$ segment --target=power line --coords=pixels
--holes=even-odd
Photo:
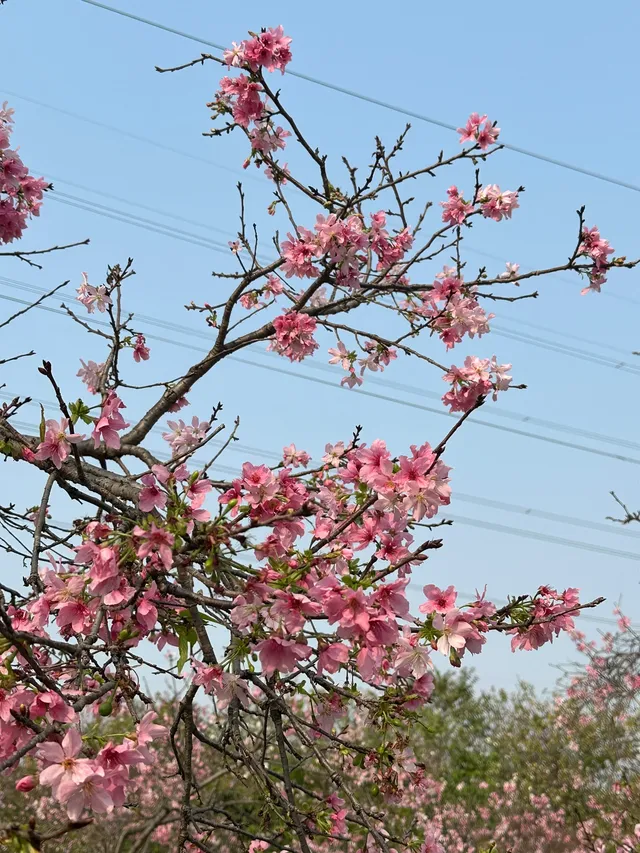
[[[45,170],[40,170],[36,167],[32,167],[32,172],[46,175],[47,179],[73,187],[94,194],[140,208],[144,210],[201,228],[218,232],[228,239],[229,235],[228,230],[220,228],[212,224],[208,224],[174,213],[170,213],[149,205],[107,192],[102,189],[97,189],[56,176]],[[55,195],[61,195],[56,189]]]
[[[630,297],[611,292],[612,291],[608,289],[598,295],[598,298],[602,297],[611,298],[640,306],[640,301],[634,299]],[[472,253],[498,261],[500,263],[504,263],[504,257],[496,255],[466,244],[466,250]],[[554,273],[555,279],[569,284],[575,287],[575,280],[572,280],[565,276]],[[520,264],[520,268],[525,272],[532,272],[531,268],[521,265]],[[537,325],[526,321],[519,321],[529,325],[535,326]],[[567,337],[577,337],[572,334]],[[603,344],[596,344],[599,346],[606,346]],[[629,352],[624,350],[625,355]],[[541,326],[538,328],[545,328]]]
[[[254,181],[262,180],[250,173],[244,173],[240,170],[163,143],[149,137],[131,132],[125,129],[75,112],[64,108],[55,106],[43,101],[3,88],[4,93],[12,98],[16,98],[62,114],[77,120],[118,134],[139,142],[149,145],[158,149],[190,159],[236,175],[240,175]]]
[[[640,561],[640,554],[618,550],[570,539],[500,524],[473,519],[467,517],[447,514],[452,521],[482,529],[488,529],[498,532],[569,547],[633,560]]]
[[[262,179],[250,172],[243,172],[239,170],[225,165],[158,142],[151,138],[131,133],[123,129],[24,95],[5,89],[5,93],[13,97],[60,113],[86,123],[95,125],[113,132],[160,149],[215,167],[260,183]],[[599,342],[590,341],[564,331],[562,335],[623,353],[627,355],[629,351]],[[96,191],[82,185],[51,176],[55,180],[59,180],[72,186],[101,194],[126,203],[133,204],[128,200],[100,191]],[[628,302],[640,306],[640,301],[607,290],[599,296]],[[502,262],[504,258],[478,249],[466,244],[467,251]],[[556,331],[529,321],[511,319],[518,322],[548,331]],[[202,224],[174,214],[163,214],[198,226]],[[557,279],[573,284],[569,279],[556,275]],[[152,210],[157,210],[135,202],[136,206]],[[297,191],[297,187],[292,187],[292,191]]]
[[[230,247],[196,235],[185,237],[185,232],[165,226],[161,223],[154,222],[122,211],[117,211],[95,203],[78,199],[59,193],[50,196],[54,201],[101,216],[125,223],[148,231],[215,251],[230,254]]]
[[[230,451],[270,458],[276,461],[280,461],[283,455],[279,453],[250,445],[237,441],[233,441],[227,446]],[[57,409],[59,404],[54,401],[45,399],[29,395],[31,401],[31,405],[41,405],[50,409]],[[0,399],[10,401],[21,395],[12,392],[4,391],[0,391]],[[19,423],[24,427],[31,429],[38,430],[38,426],[30,423],[11,420],[15,424]],[[225,442],[221,440],[213,439],[207,443],[214,447],[220,447],[224,446]],[[152,428],[151,432],[161,436],[166,430],[161,426],[157,425]]]
[[[575,358],[581,361],[588,361],[602,366],[640,376],[640,367],[581,349],[564,344],[560,344],[533,336],[523,332],[506,330],[493,324],[491,330],[492,334],[512,340],[534,346],[569,357]]]
[[[566,524],[590,530],[598,530],[608,534],[625,536],[631,538],[640,539],[640,533],[617,524],[605,524],[581,518],[530,508],[455,491],[453,495],[454,502],[458,500],[507,512],[520,514],[561,524]],[[240,442],[231,442],[229,449],[244,453],[251,453],[260,458],[271,458],[279,462],[282,458],[282,454],[259,447],[244,444]],[[32,404],[53,408],[57,408],[57,403],[53,401],[35,397],[31,397]],[[13,399],[18,395],[10,391],[0,391],[0,398],[9,401]],[[160,426],[154,426],[151,431],[158,434],[164,433],[164,428]],[[209,443],[217,447],[225,445],[223,440],[214,440]],[[236,476],[239,472],[235,469],[225,467],[226,472]],[[194,463],[198,465],[206,463],[193,459]],[[35,424],[28,425],[35,429]]]
[[[627,559],[640,560],[640,554],[636,554],[564,538],[522,529],[464,517],[460,516],[452,517],[447,513],[448,517],[455,523],[494,531],[550,543]],[[222,464],[216,464],[215,470],[234,477],[238,476],[238,470]],[[13,424],[19,429],[28,430],[37,430],[37,425],[22,421],[12,420]],[[607,624],[616,624],[615,620],[594,616],[584,616],[585,620]],[[154,455],[162,459],[168,460],[171,454],[161,451],[154,451]],[[478,498],[477,501],[490,505],[500,503]],[[409,584],[409,589],[421,590],[420,586],[416,584]],[[464,597],[473,598],[472,594],[459,591]],[[264,455],[265,451],[255,449]],[[55,522],[62,526],[63,522]]]
[[[503,525],[451,514],[447,512],[447,517],[455,523],[491,530],[498,532],[550,543],[620,558],[640,561],[640,554],[620,550],[594,544],[518,528],[508,525]],[[238,470],[226,465],[216,465],[214,470],[229,474],[234,477],[238,476]],[[37,425],[17,420],[13,422],[17,428],[37,430]],[[162,452],[153,451],[156,456],[169,458],[169,454]],[[417,523],[418,527],[429,527],[427,524]]]
[[[493,423],[474,417],[469,419],[470,423],[536,440],[633,464],[640,465],[640,460],[609,452],[515,428]],[[295,371],[256,362],[234,355],[228,357],[233,361],[254,367],[322,385],[337,390],[344,390],[337,383],[299,373]],[[362,389],[353,389],[351,393],[385,401],[455,420],[457,416],[440,408],[436,408]],[[202,347],[153,334],[146,334],[148,340],[155,340],[204,354],[208,352],[208,348]],[[29,305],[33,303],[1,293],[0,299],[18,304]],[[68,317],[65,311],[44,305],[40,305],[35,308]],[[93,319],[94,324],[109,328],[106,322]]]
[[[613,626],[617,625],[617,620],[610,618],[591,615],[586,615],[581,612],[580,617],[586,621]],[[60,529],[70,533],[74,528],[68,522],[52,519],[50,522]],[[476,598],[476,593],[472,593],[460,590],[457,590],[458,594],[464,598],[472,600]],[[423,587],[415,583],[409,583],[406,590],[412,590],[423,593]],[[506,599],[499,599],[491,598],[495,604],[505,605],[508,603]],[[226,466],[217,466],[223,468]]]
[[[185,230],[176,228],[92,201],[56,191],[50,198],[56,201],[81,209],[157,233],[227,254],[229,250],[228,245],[220,241],[209,239]],[[588,361],[608,368],[640,375],[640,367],[605,356],[516,331],[504,330],[494,325],[492,331],[496,335],[584,361]],[[114,195],[76,184],[88,191],[100,195],[104,195],[151,211],[159,215],[182,220],[207,230],[208,225],[169,213],[147,205],[142,205]],[[223,229],[215,228],[220,233],[225,233]],[[57,178],[63,183],[73,183]]]
[[[494,334],[515,340],[582,360],[587,360],[602,366],[634,373],[640,373],[640,369],[633,365],[581,350],[520,333],[505,331],[493,325]],[[52,199],[60,201],[62,197],[67,200],[67,204],[85,210],[81,205],[95,205],[104,209],[104,216],[168,236],[182,239],[169,232],[171,228],[161,223],[146,221],[127,212],[105,207],[90,201],[61,193],[57,193]],[[208,225],[176,214],[170,213],[109,193],[49,175],[53,179],[72,186],[128,204],[132,204],[146,210],[200,227],[225,233],[223,229]],[[564,331],[563,336],[629,355],[628,351],[612,345],[583,338]],[[18,97],[63,113],[69,114],[80,120],[95,123],[92,119],[60,109],[33,99],[26,98],[15,93],[8,93]],[[203,240],[202,236],[183,232],[184,241],[200,245],[204,242],[216,242]],[[515,322],[559,334],[557,331],[531,322],[510,318]],[[606,291],[605,296],[640,305],[639,301]],[[498,256],[479,250],[467,245],[466,249],[471,252],[495,259],[502,260]],[[117,133],[123,133],[122,129],[97,121],[98,125],[107,127]],[[140,141],[150,144],[155,144],[154,140],[144,137],[134,136]],[[192,155],[176,149],[167,148],[173,152],[188,157]],[[214,166],[225,168],[219,164],[200,158],[195,158]],[[131,221],[123,217],[131,217],[140,221]],[[229,169],[236,174],[243,174],[238,171]],[[88,211],[98,213],[98,209]],[[220,246],[226,252],[226,246]]]
[[[597,530],[611,534],[617,534],[639,539],[640,533],[619,525],[610,524],[608,525],[597,522],[566,515],[525,507],[515,504],[511,504],[486,498],[455,491],[453,495],[454,502],[458,500],[507,512],[525,515],[531,517],[593,530]]]
[[[333,91],[447,130],[457,132],[456,126],[435,118],[401,107],[317,78],[292,70],[286,70],[287,74]],[[516,153],[605,182],[640,193],[640,186],[542,154],[508,143],[500,143],[502,147]],[[95,0],[80,0],[87,4],[200,44],[220,50],[226,50],[225,46],[201,38],[99,2]]]

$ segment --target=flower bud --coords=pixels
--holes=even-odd
[[[15,787],[16,790],[23,793],[27,793],[33,790],[37,786],[38,782],[38,777],[31,775],[23,777],[16,782]]]

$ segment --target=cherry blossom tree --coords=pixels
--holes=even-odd
[[[451,366],[436,353],[489,333],[492,317],[483,307],[536,297],[509,289],[551,273],[570,271],[584,279],[585,291],[599,291],[611,269],[637,264],[617,256],[579,209],[574,245],[557,265],[524,273],[512,262],[500,273],[468,272],[463,243],[474,222],[499,223],[517,213],[524,192],[481,181],[481,170],[493,172],[501,130],[486,115],[472,114],[460,132],[460,150],[407,171],[397,166],[409,129],[390,145],[377,138],[372,158],[362,171],[347,160],[333,164],[305,135],[272,80],[291,62],[291,40],[280,26],[254,34],[219,57],[206,54],[169,72],[200,64],[221,65],[224,73],[211,104],[214,137],[238,133],[247,139],[247,167],[259,168],[274,190],[269,212],[288,233],[265,241],[247,219],[244,189],[239,185],[239,230],[229,249],[238,267],[216,273],[219,301],[186,306],[204,319],[212,337],[208,354],[173,377],[145,386],[132,384],[128,374],[153,355],[125,300],[134,261],[110,265],[103,281],[83,273],[69,318],[103,346],[102,360],[79,358],[86,399],[69,402],[72,377],[60,377],[52,359],[37,367],[56,396],[58,411],[44,412],[38,435],[26,433],[14,417],[30,398],[19,395],[0,410],[0,449],[12,474],[26,466],[42,473],[43,487],[34,512],[11,503],[0,510],[0,523],[25,567],[24,585],[2,583],[0,597],[0,770],[30,769],[16,787],[27,798],[43,790],[67,816],[56,829],[11,829],[13,849],[39,848],[101,815],[124,809],[136,779],[152,780],[156,740],[167,738],[176,804],[137,830],[147,841],[159,823],[171,824],[177,851],[234,849],[309,852],[326,848],[373,853],[438,852],[438,840],[420,822],[388,823],[382,810],[364,800],[351,772],[360,765],[384,781],[387,796],[402,796],[402,773],[418,783],[423,771],[407,751],[407,733],[433,692],[432,658],[439,655],[455,667],[482,651],[490,633],[508,635],[513,650],[533,650],[573,627],[576,615],[601,601],[580,602],[577,589],[557,590],[547,585],[517,592],[501,607],[480,591],[471,602],[427,582],[419,613],[411,613],[406,588],[413,573],[428,582],[423,564],[443,543],[432,534],[452,492],[444,451],[476,410],[514,388],[510,363],[468,355]],[[457,416],[445,436],[418,436],[411,448],[396,448],[356,427],[351,436],[334,436],[319,459],[290,443],[277,466],[248,460],[232,481],[221,478],[217,462],[241,429],[221,423],[222,402],[207,413],[186,414],[190,391],[229,356],[258,343],[296,364],[325,350],[349,389],[407,357],[441,373],[444,405]],[[45,184],[32,178],[7,145],[11,114],[1,115],[2,242],[16,239],[39,207]],[[260,821],[250,827],[207,795],[200,771],[204,755],[213,756],[258,805]],[[453,166],[469,167],[466,190],[452,185],[439,208],[415,199],[430,178]],[[143,682],[153,672],[173,678],[179,695],[169,718],[158,721]],[[51,495],[66,497],[83,509],[70,531],[49,518]],[[347,721],[356,719],[376,730],[376,749],[368,749]],[[297,171],[281,160],[281,152],[292,142],[308,162]],[[134,389],[158,394],[146,411],[131,416]],[[154,428],[164,428],[169,458],[149,448]],[[202,701],[216,703],[215,727],[203,722]],[[172,665],[160,666],[157,653],[167,646],[178,650]],[[315,222],[298,220],[299,202],[316,207]],[[109,850],[143,849],[127,834]],[[14,258],[33,264],[32,253],[12,251]],[[113,715],[113,731],[99,724]],[[264,261],[265,244],[276,257]]]

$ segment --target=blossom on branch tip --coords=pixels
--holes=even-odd
[[[477,113],[472,113],[468,118],[465,126],[457,129],[460,136],[459,142],[462,144],[469,141],[478,145],[482,151],[496,143],[501,130],[488,120],[487,115],[480,115]]]

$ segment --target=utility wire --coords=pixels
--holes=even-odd
[[[472,417],[470,423],[536,440],[633,464],[640,465],[640,459],[609,452],[515,428],[509,427]],[[302,374],[295,371],[256,362],[231,354],[230,359],[235,362],[322,385],[337,390],[346,390],[334,382]],[[436,408],[362,389],[353,389],[350,393],[377,399],[456,420],[456,415],[445,411],[441,408]],[[202,347],[153,334],[146,334],[148,340],[155,340],[204,354],[210,351],[207,347]],[[21,305],[32,305],[28,301],[0,293],[0,299]],[[34,308],[68,317],[65,311],[44,305],[39,305]],[[93,323],[102,327],[109,328],[106,322],[94,318]]]
[[[500,407],[492,409],[492,415],[496,417],[542,427],[551,430],[582,437],[634,450],[640,450],[640,443],[630,440],[612,436],[531,416],[522,415]],[[207,341],[211,341],[211,333],[192,326],[187,326],[153,317],[148,315],[137,313],[135,317],[146,324],[170,331],[174,331],[191,338],[196,337]],[[380,377],[372,380],[374,384],[422,397],[440,401],[442,395],[431,391]],[[8,287],[41,295],[45,292],[42,288],[18,280],[0,276],[0,282]],[[310,369],[327,373],[335,377],[335,369],[326,364],[311,360],[307,365]],[[249,348],[262,357],[268,358],[273,361],[280,360],[280,356],[266,351],[258,345],[253,345]],[[75,293],[63,290],[58,293],[75,299]]]
[[[229,250],[228,244],[161,223],[86,199],[56,191],[50,198],[56,201],[140,228],[217,251],[228,255]],[[640,366],[631,364],[578,348],[540,338],[523,332],[506,330],[493,324],[492,330],[495,335],[530,345],[583,361],[588,361],[608,368],[630,373],[640,376]],[[147,205],[139,205],[124,198],[86,187],[82,187],[87,191],[119,200],[127,204],[133,204],[162,216],[179,219],[207,230],[208,225],[169,213]],[[214,228],[218,232],[225,234],[224,229]],[[59,178],[62,183],[72,183]]]
[[[555,523],[575,526],[590,530],[597,530],[608,534],[624,536],[640,540],[640,533],[617,524],[605,524],[581,518],[530,508],[455,491],[453,495],[454,502],[458,500],[506,512],[515,513],[551,521]],[[256,458],[270,458],[279,462],[282,458],[282,454],[259,447],[244,444],[240,442],[232,442],[229,446],[229,450],[254,454]],[[57,403],[53,401],[35,397],[31,397],[31,405],[40,405],[52,409],[57,408]],[[19,395],[10,391],[0,391],[0,399],[10,401]],[[156,434],[161,434],[166,430],[162,427],[157,425],[150,430]],[[225,441],[213,439],[210,444],[217,447],[223,446]],[[239,475],[238,469],[226,467],[226,472],[235,476]],[[195,465],[205,465],[204,461],[194,460]],[[34,424],[28,424],[29,428],[38,429]]]
[[[395,105],[297,71],[287,70],[287,74],[333,91],[444,129],[457,133],[457,127],[441,120]],[[500,143],[502,147],[513,152],[611,184],[640,193],[640,186],[542,154],[508,143]],[[80,0],[87,4],[197,43],[219,50],[226,50],[225,46],[181,31],[157,22],[93,0]]]
[[[6,89],[3,91],[12,97],[55,111],[86,123],[95,125],[113,132],[160,149],[215,167],[256,182],[262,182],[261,178],[250,172],[243,172],[239,170],[206,158],[199,157],[183,150],[164,145],[151,138],[131,133],[119,127],[102,122],[91,118]],[[624,295],[613,293],[610,289],[602,293],[599,297],[611,298],[640,306],[640,302]],[[466,251],[496,260],[502,263],[504,259],[494,254],[483,251],[466,244]],[[628,355],[627,350],[596,342],[596,345],[616,350]],[[569,337],[589,343],[593,342],[568,333],[563,333],[564,337]],[[567,282],[573,285],[576,283],[557,274],[555,279]],[[200,224],[172,214],[171,217],[196,224]],[[62,182],[94,192],[88,188],[66,181]],[[513,320],[533,327],[537,327],[535,323]],[[543,331],[546,327],[539,326]],[[111,198],[118,199],[116,195]],[[292,187],[294,191],[298,188]],[[141,207],[145,207],[137,203]]]
[[[564,538],[491,522],[487,522],[462,516],[451,515],[447,512],[447,517],[455,522],[483,529],[487,529],[497,532],[550,543],[627,559],[640,561],[640,554],[631,552],[619,551],[590,543]]]
[[[106,191],[102,189],[98,189],[70,181],[54,175],[49,172],[33,167],[31,172],[46,175],[47,179],[55,182],[60,183],[106,198],[139,208],[144,210],[210,231],[215,231],[223,235],[228,241],[229,235],[228,230],[174,213],[170,213],[149,205],[120,196]],[[56,190],[55,195],[60,195],[59,191]],[[79,199],[80,200],[89,202],[89,200]],[[48,199],[53,197],[53,195],[46,198]]]
[[[224,252],[230,254],[229,246],[224,247],[202,237],[195,237],[186,236],[171,228],[160,223],[156,223],[124,212],[117,213],[91,202],[77,201],[72,197],[57,193],[50,197],[56,202],[133,226],[174,239],[185,242],[218,252]]]
[[[447,512],[448,517],[455,523],[522,537],[578,549],[585,550],[625,559],[640,560],[640,554],[618,550],[592,544],[522,529],[459,516],[453,517]],[[235,477],[239,473],[237,469],[221,464],[215,464],[215,470]],[[26,430],[37,430],[37,425],[12,419],[12,423],[19,429]],[[587,620],[603,624],[616,625],[615,620],[594,616],[583,616]],[[152,451],[158,458],[167,460],[171,457],[166,451]],[[409,589],[422,591],[421,587],[417,584],[409,584]],[[462,596],[470,598],[475,597],[471,593],[459,592]],[[65,526],[63,522],[54,522],[60,526]],[[488,504],[499,502],[484,501]]]
[[[609,288],[604,292],[597,295],[597,299],[603,296],[630,303],[635,305],[640,306],[640,301],[627,296],[614,293]],[[466,243],[466,250],[474,254],[495,260],[503,265],[505,258],[501,256],[481,250]],[[564,276],[559,274],[554,274],[556,280],[567,283],[575,287],[576,280]],[[533,270],[521,264],[520,267],[523,272],[530,272]],[[525,324],[534,326],[537,325],[526,321],[519,321]],[[568,337],[576,337],[569,334]],[[597,345],[605,346],[602,343]],[[626,350],[622,351],[628,354]]]
[[[632,552],[623,551],[593,544],[523,529],[470,518],[462,516],[452,515],[447,512],[446,516],[456,523],[513,535],[549,543],[631,560],[640,561],[640,554]],[[216,464],[214,470],[236,477],[239,473],[238,469],[228,466]],[[26,422],[12,420],[18,429],[24,429],[37,430],[37,425]],[[169,454],[163,452],[151,451],[160,458],[164,457],[169,458]],[[419,522],[418,527],[429,527]]]
[[[633,538],[640,539],[640,525],[638,532],[615,524],[605,524],[562,514],[555,513],[503,502],[455,491],[453,495],[454,501],[461,501],[492,508],[502,511],[524,515],[554,522],[612,534],[620,534]]]
[[[125,129],[48,103],[16,92],[3,87],[4,94],[62,114],[79,121],[119,134],[135,141],[143,143],[164,151],[190,159],[254,181],[262,181],[259,177],[251,173],[243,172],[239,169],[222,164],[218,162],[160,142],[153,138],[130,132]]]

